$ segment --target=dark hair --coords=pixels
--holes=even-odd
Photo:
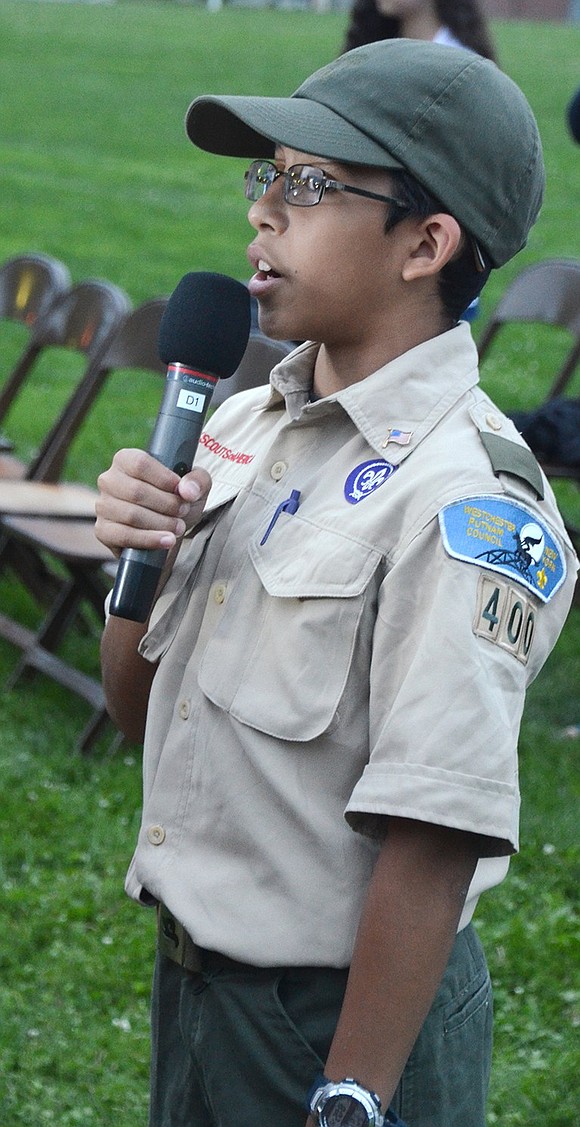
[[[384,16],[379,13],[374,0],[355,0],[350,12],[350,17],[346,32],[342,53],[371,42],[400,37],[399,19]]]
[[[492,61],[497,62],[495,49],[483,15],[477,0],[435,0],[434,6],[437,17],[465,47]],[[375,0],[354,0],[343,46],[343,52],[367,43],[385,39],[401,37],[401,22],[399,18],[383,16],[378,12]]]
[[[464,244],[458,256],[445,265],[438,276],[439,295],[445,312],[453,322],[457,321],[482,290],[490,274],[491,264],[486,263],[485,269],[478,269],[476,263],[474,240],[463,228]],[[404,207],[391,207],[385,225],[385,231],[389,232],[403,220],[414,217],[424,219],[439,212],[449,213],[448,209],[410,174],[404,170],[389,171],[390,189]]]
[[[464,46],[497,63],[495,49],[486,22],[480,8],[478,0],[435,0],[436,13],[442,24],[447,27]]]

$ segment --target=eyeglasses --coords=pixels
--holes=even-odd
[[[295,165],[284,171],[279,171],[272,162],[255,160],[245,174],[245,195],[248,200],[255,202],[264,196],[270,186],[280,177],[284,177],[283,190],[283,198],[287,204],[300,207],[311,207],[320,203],[327,191],[341,191],[383,202],[408,210],[407,205],[391,197],[354,187],[327,177],[322,169],[308,165]]]
[[[391,204],[405,212],[410,213],[409,205],[395,198],[355,187],[327,177],[323,170],[317,167],[308,165],[295,165],[284,171],[278,170],[272,162],[265,160],[254,160],[245,173],[245,197],[252,202],[256,202],[265,195],[269,188],[278,178],[283,177],[283,198],[287,204],[300,207],[311,207],[319,204],[327,191],[341,191]],[[468,236],[473,252],[477,272],[484,272],[487,268],[481,250],[477,242],[472,236]]]

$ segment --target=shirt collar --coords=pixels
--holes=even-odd
[[[383,457],[388,445],[390,461],[398,462],[427,434],[447,410],[468,390],[478,383],[478,356],[469,325],[462,321],[458,326],[418,345],[363,379],[309,406],[314,366],[319,344],[306,342],[279,363],[272,371],[270,396],[261,409],[278,406],[284,401],[291,418],[297,418],[305,406],[310,410],[335,410],[337,404],[346,412],[369,444]]]

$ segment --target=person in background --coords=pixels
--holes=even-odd
[[[497,63],[497,57],[492,38],[477,0],[355,0],[345,38],[343,52],[370,42],[393,38],[405,38],[426,40],[471,50]]]
[[[566,114],[567,122],[571,137],[578,143],[580,143],[580,86],[568,103]]]

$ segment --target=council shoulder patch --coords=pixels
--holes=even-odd
[[[547,603],[561,585],[566,575],[566,563],[562,549],[544,522],[528,509],[512,499],[493,495],[470,498],[445,506],[438,515],[444,548],[451,557],[500,573],[518,582]]]

